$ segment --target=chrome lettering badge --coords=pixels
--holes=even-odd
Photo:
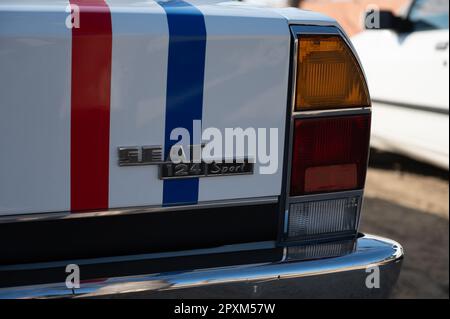
[[[203,162],[199,163],[178,163],[180,164],[166,163],[160,165],[160,179],[174,179],[178,178],[201,177],[223,176],[238,175],[253,174],[254,165],[246,159],[241,160],[234,160],[230,163],[222,162],[217,162],[207,163]]]
[[[140,147],[118,147],[119,166],[127,166],[150,165],[154,165],[163,163],[162,156],[162,146],[144,146]]]
[[[223,176],[238,175],[253,174],[254,168],[254,163],[247,158],[235,159],[209,162],[207,163],[203,161],[199,162],[192,161],[188,162],[174,163],[169,158],[163,162],[162,150],[162,146],[144,146],[140,147],[135,146],[131,147],[118,147],[119,166],[159,165],[159,179],[166,179],[188,178],[199,177]],[[194,147],[190,146],[191,150]]]

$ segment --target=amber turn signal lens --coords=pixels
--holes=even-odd
[[[359,64],[348,46],[340,36],[336,35],[303,35],[299,37],[296,91],[295,111],[340,108],[363,107],[371,106],[366,82]]]

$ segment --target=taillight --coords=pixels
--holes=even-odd
[[[371,123],[370,99],[364,75],[358,61],[339,30],[329,27],[314,27],[313,34],[307,34],[313,27],[292,27],[295,38],[296,57],[294,75],[290,145],[290,167],[288,179],[290,183],[287,189],[285,228],[285,237],[289,240],[314,240],[356,235],[358,226],[367,166]]]
[[[368,153],[368,146],[370,135],[370,115],[347,116],[306,119],[296,119],[294,123],[294,134],[292,160],[291,187],[290,196],[296,196],[308,194],[360,189],[364,187]]]
[[[299,37],[298,54],[298,66],[295,108],[296,111],[318,109],[326,109],[356,107],[366,107],[370,105],[369,95],[362,71],[356,59],[340,35],[307,35]]]

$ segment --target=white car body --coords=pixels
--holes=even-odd
[[[373,120],[371,145],[378,149],[395,152],[407,155],[419,160],[425,161],[445,169],[449,169],[449,50],[448,46],[449,34],[448,28],[439,30],[421,30],[408,33],[398,33],[392,30],[367,30],[355,36],[351,39],[358,52],[366,73],[373,103]]]
[[[0,4],[0,146],[2,153],[0,160],[0,215],[66,211],[71,210],[71,52],[72,32],[65,24],[68,13],[69,0],[56,0],[36,6],[32,0],[18,2],[2,0]],[[278,128],[279,163],[283,162],[283,153],[289,66],[290,34],[289,23],[296,23],[337,26],[335,21],[320,14],[289,8],[270,9],[253,7],[239,2],[191,1],[204,16],[207,36],[203,94],[202,126],[223,129],[227,127],[257,127]],[[156,1],[108,0],[112,23],[112,44],[109,153],[108,208],[144,206],[162,206],[163,202],[163,181],[158,179],[158,166],[118,167],[117,147],[133,145],[164,145],[164,133],[169,32],[167,17],[162,7]],[[274,174],[261,175],[256,165],[255,174],[247,176],[204,178],[199,181],[197,202],[201,203],[222,200],[277,196],[281,193],[282,169]],[[44,77],[37,81],[36,74]],[[224,47],[230,54],[224,54]]]

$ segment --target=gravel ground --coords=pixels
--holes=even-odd
[[[394,298],[449,298],[449,193],[448,172],[400,157],[374,153],[372,157],[367,179],[365,204],[362,218],[361,231],[387,237],[395,240],[401,243],[405,250],[405,259],[400,277],[392,296]]]

